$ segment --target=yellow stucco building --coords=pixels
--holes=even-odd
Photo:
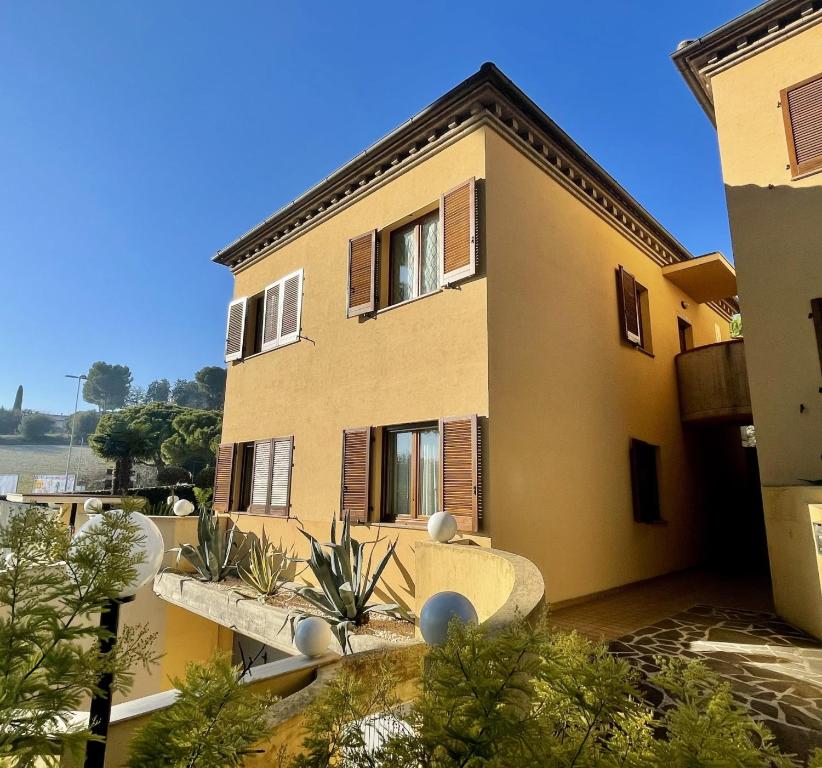
[[[822,638],[822,505],[822,490],[802,481],[822,479],[822,219],[822,11],[819,4],[798,0],[772,0],[696,40],[683,42],[672,58],[717,130],[743,315],[751,398],[756,429],[775,602],[780,615]]]
[[[524,555],[540,567],[551,602],[568,600],[694,565],[705,557],[711,524],[713,464],[740,450],[738,424],[750,422],[741,342],[729,341],[728,320],[737,311],[735,271],[719,253],[695,258],[621,186],[494,65],[485,64],[477,73],[214,256],[235,275],[226,333],[227,387],[214,508],[233,515],[239,527],[303,548],[299,524],[325,539],[331,519],[346,510],[358,525],[399,537],[398,551],[385,583],[386,596],[412,606],[415,586],[413,543],[424,537],[427,516],[442,508],[456,516],[464,540]],[[718,375],[706,386],[705,365]]]

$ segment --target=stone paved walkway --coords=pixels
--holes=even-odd
[[[822,747],[822,645],[769,612],[697,605],[671,617],[624,635],[609,643],[612,652],[636,665],[646,674],[653,674],[658,668],[654,662],[656,656],[675,656],[701,660],[731,684],[735,697],[775,734],[783,749],[805,758],[814,747]],[[662,690],[649,686],[649,698],[657,706],[665,707],[669,702]]]

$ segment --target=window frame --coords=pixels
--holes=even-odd
[[[784,88],[780,92],[779,103],[781,105],[788,152],[789,166],[792,180],[794,180],[822,171],[822,154],[815,159],[801,163],[797,163],[796,149],[794,139],[793,120],[790,109],[789,94],[795,90],[818,80],[822,80],[822,72]]]
[[[439,458],[440,466],[437,473],[438,486],[441,482],[441,434],[438,420],[382,427],[381,478],[380,522],[401,525],[425,525],[431,517],[419,514],[420,495],[419,490],[419,459],[420,433],[427,431],[436,431],[438,438],[437,444],[440,454]],[[389,441],[392,435],[406,432],[413,433],[411,461],[411,480],[409,492],[411,514],[405,515],[392,514],[391,505],[391,468],[389,464]],[[439,510],[440,487],[438,487],[435,505]]]
[[[294,435],[283,436],[235,443],[234,464],[231,493],[233,513],[270,517],[291,518],[291,488],[293,480],[294,446]],[[280,442],[287,442],[289,446],[289,456],[288,477],[284,513],[272,512],[272,499],[276,445]],[[256,443],[271,443],[268,472],[267,502],[263,511],[256,509],[252,511],[255,462],[255,447]]]
[[[388,261],[387,265],[388,281],[387,292],[388,302],[385,308],[395,306],[434,294],[440,290],[442,286],[440,278],[440,262],[441,214],[439,208],[435,208],[402,225],[391,230],[388,234]],[[416,245],[415,278],[414,294],[408,298],[397,300],[394,295],[393,277],[394,237],[412,228],[414,229],[414,240]],[[422,225],[428,219],[435,220],[438,241],[435,255],[437,271],[437,286],[431,290],[424,293],[421,292],[422,278]]]

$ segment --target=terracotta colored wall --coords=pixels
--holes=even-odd
[[[495,132],[487,132],[486,237],[488,253],[488,296],[490,408],[488,524],[494,547],[524,555],[541,567],[548,601],[564,600],[689,566],[699,560],[702,523],[696,511],[695,475],[690,469],[679,416],[674,358],[679,351],[677,315],[692,323],[695,346],[714,342],[716,324],[728,339],[727,323],[706,305],[699,305],[664,278],[658,265]],[[642,525],[633,522],[629,461],[629,439],[633,436],[660,446],[662,525]],[[654,358],[621,342],[615,271],[621,263],[649,290]]]

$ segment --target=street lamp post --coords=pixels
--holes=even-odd
[[[65,377],[77,380],[77,386],[74,410],[72,416],[72,425],[70,435],[70,442],[64,479],[64,493],[68,493],[68,481],[73,444],[76,425],[76,415],[79,402],[80,386],[82,381],[88,378],[85,374],[77,375],[66,374]]]
[[[132,511],[128,514],[131,522],[137,525],[140,532],[133,545],[134,553],[142,555],[141,561],[135,566],[136,574],[134,579],[122,589],[117,598],[109,601],[100,616],[100,627],[107,630],[107,636],[100,642],[99,653],[104,654],[111,652],[117,641],[120,607],[124,603],[132,601],[140,588],[152,580],[161,567],[165,548],[161,532],[152,520],[141,513]],[[84,768],[104,768],[106,744],[112,708],[111,695],[113,676],[105,672],[98,681],[98,693],[91,698],[89,718],[89,727],[91,734],[103,740],[87,742]],[[86,535],[101,523],[100,514],[92,516],[77,532],[76,537]]]

